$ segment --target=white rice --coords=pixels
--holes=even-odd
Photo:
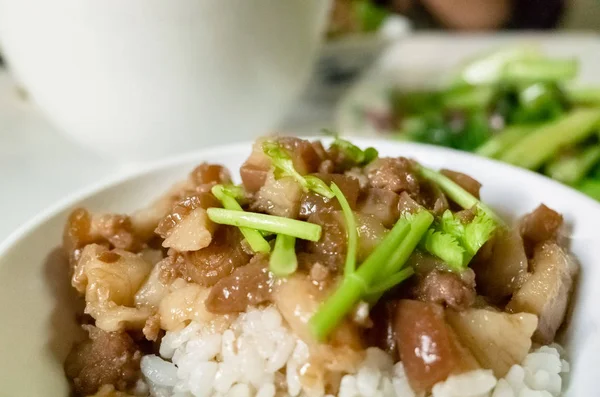
[[[303,384],[301,374],[302,368],[308,361],[308,347],[287,329],[278,311],[273,306],[261,309],[253,309],[241,315],[222,333],[194,322],[179,332],[168,332],[163,339],[160,348],[160,356],[150,355],[142,357],[141,368],[152,397],[278,397],[282,396],[301,397],[316,397],[325,395],[322,384]],[[561,356],[562,349],[557,345],[541,347],[531,352],[520,365],[514,365],[503,379],[496,379],[490,370],[478,370],[451,377],[435,385],[432,391],[432,397],[558,397],[563,389],[563,375],[569,372],[569,365]],[[394,364],[386,353],[376,348],[369,348],[356,373],[342,377],[338,397],[423,397],[411,390],[401,362]]]

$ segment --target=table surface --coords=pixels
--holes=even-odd
[[[102,158],[70,141],[53,127],[39,110],[19,89],[15,82],[5,69],[0,69],[0,205],[2,216],[0,224],[0,242],[25,222],[57,201],[91,184],[124,171],[120,165]],[[333,103],[312,102],[302,97],[299,103],[280,125],[279,130],[300,135],[309,135],[332,125]]]

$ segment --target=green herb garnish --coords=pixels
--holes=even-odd
[[[378,151],[372,147],[368,147],[367,149],[363,150],[358,147],[350,142],[346,140],[336,137],[334,141],[331,146],[337,148],[344,153],[345,157],[346,157],[355,164],[363,166],[369,163],[378,157]]]
[[[347,251],[344,269],[345,275],[355,271],[357,247],[358,247],[358,234],[356,222],[354,215],[346,198],[343,193],[335,183],[332,183],[331,188],[341,206],[343,215],[344,215],[346,225],[347,241]]]
[[[306,240],[314,241],[318,241],[321,236],[322,229],[320,225],[288,218],[257,213],[247,212],[217,208],[208,208],[207,213],[210,220],[216,223],[249,228],[279,234],[283,234]]]
[[[296,271],[298,263],[295,251],[295,243],[296,239],[295,237],[283,234],[278,234],[276,238],[274,248],[269,260],[269,270],[275,275],[279,277],[283,277],[291,275]]]
[[[376,301],[377,295],[383,294],[388,286],[394,286],[411,276],[412,270],[402,271],[402,268],[433,221],[433,217],[427,210],[421,210],[416,214],[412,215],[410,221],[405,217],[400,218],[381,243],[354,272],[345,273],[343,281],[337,289],[324,303],[309,321],[310,328],[314,336],[319,340],[324,341],[330,333],[356,305],[360,300],[367,299],[372,302]]]
[[[503,225],[504,223],[500,217],[494,213],[494,211],[453,181],[441,173],[437,172],[420,165],[419,169],[422,176],[431,181],[436,183],[447,196],[457,204],[464,209],[470,209],[474,207],[478,207],[497,223]]]
[[[423,248],[428,252],[437,257],[443,260],[455,270],[460,271],[464,270],[478,251],[489,239],[497,227],[493,219],[489,216],[481,209],[477,209],[477,213],[471,222],[464,224],[449,210],[445,211],[441,218],[437,220],[427,233],[422,243]]]
[[[276,179],[284,177],[291,177],[300,185],[305,192],[311,191],[331,199],[334,195],[323,181],[316,177],[311,175],[302,176],[294,167],[292,159],[285,150],[276,142],[268,140],[263,143],[263,151],[271,160],[274,170],[274,174]]]
[[[212,194],[220,201],[225,209],[234,211],[245,212],[237,200],[244,198],[243,190],[239,187],[235,186],[231,186],[215,185],[211,190]],[[258,230],[245,227],[239,227],[241,232],[249,245],[254,252],[268,253],[270,250],[270,245],[264,238]]]

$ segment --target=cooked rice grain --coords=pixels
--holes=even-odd
[[[290,396],[313,397],[325,395],[324,385],[319,382],[304,382],[300,374],[309,357],[308,346],[292,334],[286,327],[279,312],[272,306],[261,309],[252,309],[241,315],[224,331],[194,323],[177,332],[168,332],[161,342],[160,357],[153,355],[142,357],[141,369],[153,397],[269,397]],[[433,397],[558,397],[563,388],[562,375],[569,371],[569,365],[561,356],[562,349],[559,345],[543,346],[529,354],[521,365],[514,365],[503,379],[497,380],[489,370],[480,370],[449,377],[446,381],[436,384],[431,392]],[[420,397],[409,386],[402,363],[394,364],[386,353],[376,348],[368,348],[357,372],[342,377],[338,397]]]

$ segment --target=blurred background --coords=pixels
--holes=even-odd
[[[600,200],[600,145],[598,141],[600,91],[600,0],[251,0],[18,0],[0,0],[0,169],[2,221],[0,239],[47,206],[84,187],[143,167],[146,163],[219,144],[250,140],[268,133],[315,135],[332,132],[352,136],[372,136],[441,145],[473,152],[539,171]],[[537,162],[525,162],[520,154],[532,150],[546,150]],[[544,135],[545,147],[528,147],[527,137]]]

